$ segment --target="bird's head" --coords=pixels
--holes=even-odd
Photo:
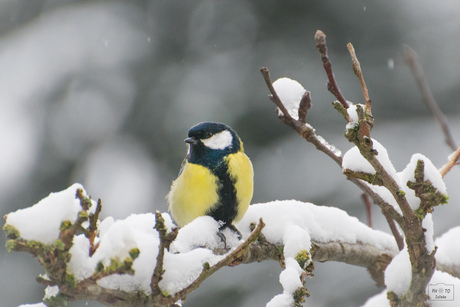
[[[184,141],[189,144],[189,149],[187,157],[189,162],[201,164],[212,164],[229,154],[238,152],[243,150],[241,140],[233,129],[227,125],[221,123],[209,122],[202,122],[192,127],[188,133],[188,138]]]

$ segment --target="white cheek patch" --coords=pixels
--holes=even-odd
[[[207,139],[203,139],[202,141],[205,146],[212,149],[220,150],[224,149],[228,147],[232,144],[232,136],[230,132],[226,130],[223,131],[219,133],[218,133]]]

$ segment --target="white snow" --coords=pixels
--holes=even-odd
[[[385,285],[387,286],[387,290],[395,292],[399,296],[400,296],[406,293],[409,287],[411,279],[411,266],[408,253],[407,248],[405,248],[396,255],[388,266],[385,271]]]
[[[24,304],[17,306],[20,307],[49,307],[42,302],[39,303],[31,304]]]
[[[460,225],[451,229],[445,233],[435,240],[435,244],[438,248],[436,254],[436,258],[438,262],[444,264],[442,265],[460,266]]]
[[[51,298],[58,295],[59,293],[59,287],[57,286],[49,286],[45,288],[45,298]]]
[[[283,294],[279,294],[272,298],[266,305],[266,307],[290,307],[294,305],[294,300],[292,296],[288,293],[281,293]]]
[[[208,262],[211,266],[213,265],[223,258],[223,256],[215,256],[211,250],[204,248],[197,248],[185,253],[176,254],[170,253],[165,253],[164,265],[163,267],[165,271],[163,278],[160,282],[160,287],[163,291],[167,291],[169,294],[173,294],[181,290],[192,283],[199,276],[202,271],[204,263]]]
[[[350,102],[349,103],[349,107],[347,110],[348,115],[349,119],[350,120],[346,126],[346,129],[352,129],[358,124],[359,118],[359,117],[356,110],[357,106]],[[360,105],[363,109],[364,110],[365,105],[360,104]]]
[[[302,98],[306,91],[304,87],[297,81],[289,78],[283,77],[285,78],[280,78],[273,82],[273,86],[280,99],[290,114],[294,119],[298,120],[298,110],[300,102]],[[277,108],[278,112],[278,115],[282,115],[281,110]]]
[[[343,157],[342,168],[343,170],[348,169],[357,172],[361,172],[371,174],[375,174],[375,170],[371,164],[362,156],[358,148],[359,147],[354,146],[349,150],[347,151]]]
[[[283,287],[284,292],[292,295],[299,288],[303,286],[300,277],[303,271],[296,260],[290,257],[285,260],[286,265],[286,269],[282,271],[279,277],[280,282]]]
[[[439,171],[427,157],[421,154],[417,153],[412,156],[408,164],[402,172],[398,173],[399,183],[402,189],[406,194],[406,198],[410,205],[413,210],[416,210],[420,205],[420,199],[415,195],[415,191],[411,189],[407,186],[407,181],[415,182],[415,171],[417,163],[420,160],[424,161],[424,176],[423,180],[430,180],[434,187],[441,193],[447,196],[447,190],[444,182],[439,172]]]
[[[51,244],[58,240],[61,224],[65,221],[75,222],[79,213],[82,209],[80,201],[76,196],[76,191],[84,188],[79,184],[75,184],[63,191],[55,193],[51,193],[50,195],[31,207],[18,210],[8,214],[6,224],[13,226],[20,232],[20,235],[23,239],[40,241],[46,244]],[[94,200],[89,212],[94,212],[96,205]]]
[[[96,261],[92,261],[89,256],[89,252],[90,244],[88,239],[82,234],[74,237],[73,244],[70,250],[70,254],[73,256],[68,264],[68,268],[69,272],[75,275],[77,281],[82,280],[91,276],[94,272],[96,264]]]
[[[285,269],[280,273],[279,280],[283,288],[283,293],[276,296],[267,304],[267,306],[274,307],[287,306],[291,306],[293,302],[293,296],[294,292],[303,286],[300,277],[303,272],[303,270],[295,259],[299,252],[304,250],[309,251],[311,246],[310,237],[308,231],[296,225],[291,225],[286,227],[283,240],[284,244]]]
[[[397,249],[394,239],[391,235],[377,230],[374,230],[362,223],[355,217],[350,216],[344,211],[336,207],[318,206],[311,203],[306,203],[295,200],[285,200],[251,205],[242,220],[236,225],[245,238],[249,233],[248,225],[251,223],[258,223],[260,217],[262,217],[266,225],[263,230],[263,233],[268,240],[275,244],[282,244],[287,227],[295,225],[303,229],[307,230],[311,240],[322,242],[339,241],[345,243],[355,243],[359,242],[373,244],[378,247],[393,250]]]
[[[387,291],[385,288],[385,290],[371,297],[366,301],[362,307],[390,307],[389,302],[387,298]]]
[[[431,253],[435,248],[434,237],[434,226],[433,222],[432,215],[431,213],[428,213],[425,217],[422,222],[422,226],[425,231],[425,235],[426,245],[427,251]]]
[[[77,280],[81,280],[92,275],[97,264],[101,262],[106,266],[110,265],[111,259],[122,261],[129,257],[129,251],[134,248],[138,248],[140,252],[139,256],[135,260],[133,264],[135,275],[112,275],[99,280],[98,284],[106,288],[123,290],[128,291],[143,291],[150,294],[150,280],[153,272],[158,251],[159,240],[157,231],[154,229],[155,221],[155,217],[153,213],[132,215],[125,219],[114,221],[110,218],[103,221],[101,225],[106,224],[100,234],[100,245],[92,257],[89,257],[88,251],[89,245],[86,238],[82,235],[76,237],[74,241],[74,245],[71,249],[72,258],[69,264],[69,271],[75,275]]]
[[[371,174],[375,174],[375,170],[372,166],[360,153],[358,148],[355,146],[346,152],[343,158],[342,167],[344,169],[349,169],[356,172],[363,172]],[[376,140],[372,138],[373,145],[373,149],[377,151],[376,159],[379,161],[389,174],[391,176],[396,179],[396,171],[390,159],[387,151],[385,147]]]
[[[410,162],[404,171],[405,174],[404,178],[407,178],[408,180],[415,181],[414,175],[414,171],[416,167],[418,159],[424,161],[424,180],[430,180],[433,185],[439,192],[443,194],[447,194],[446,186],[439,171],[429,159],[425,156],[419,153],[415,153],[417,154],[412,155]]]
[[[302,228],[297,225],[291,225],[286,227],[283,239],[284,247],[284,254],[285,258],[295,258],[298,253],[303,250],[309,251],[311,246],[311,239],[307,229]]]
[[[203,216],[197,218],[190,223],[181,228],[177,237],[175,241],[171,244],[170,251],[173,253],[185,253],[190,251],[198,247],[207,247],[208,249],[212,249],[218,247],[221,243],[221,239],[216,235],[220,226],[218,222],[209,216]]]

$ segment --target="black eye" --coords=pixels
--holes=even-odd
[[[212,133],[210,132],[205,132],[203,138],[203,139],[207,139],[211,137],[212,135]]]

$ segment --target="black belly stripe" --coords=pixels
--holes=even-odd
[[[219,188],[218,192],[219,198],[219,202],[213,209],[208,211],[207,214],[215,219],[215,220],[224,222],[224,225],[230,225],[236,217],[238,208],[238,202],[236,196],[236,192],[234,182],[230,177],[228,171],[228,164],[226,161],[217,167],[212,170],[219,180]]]

